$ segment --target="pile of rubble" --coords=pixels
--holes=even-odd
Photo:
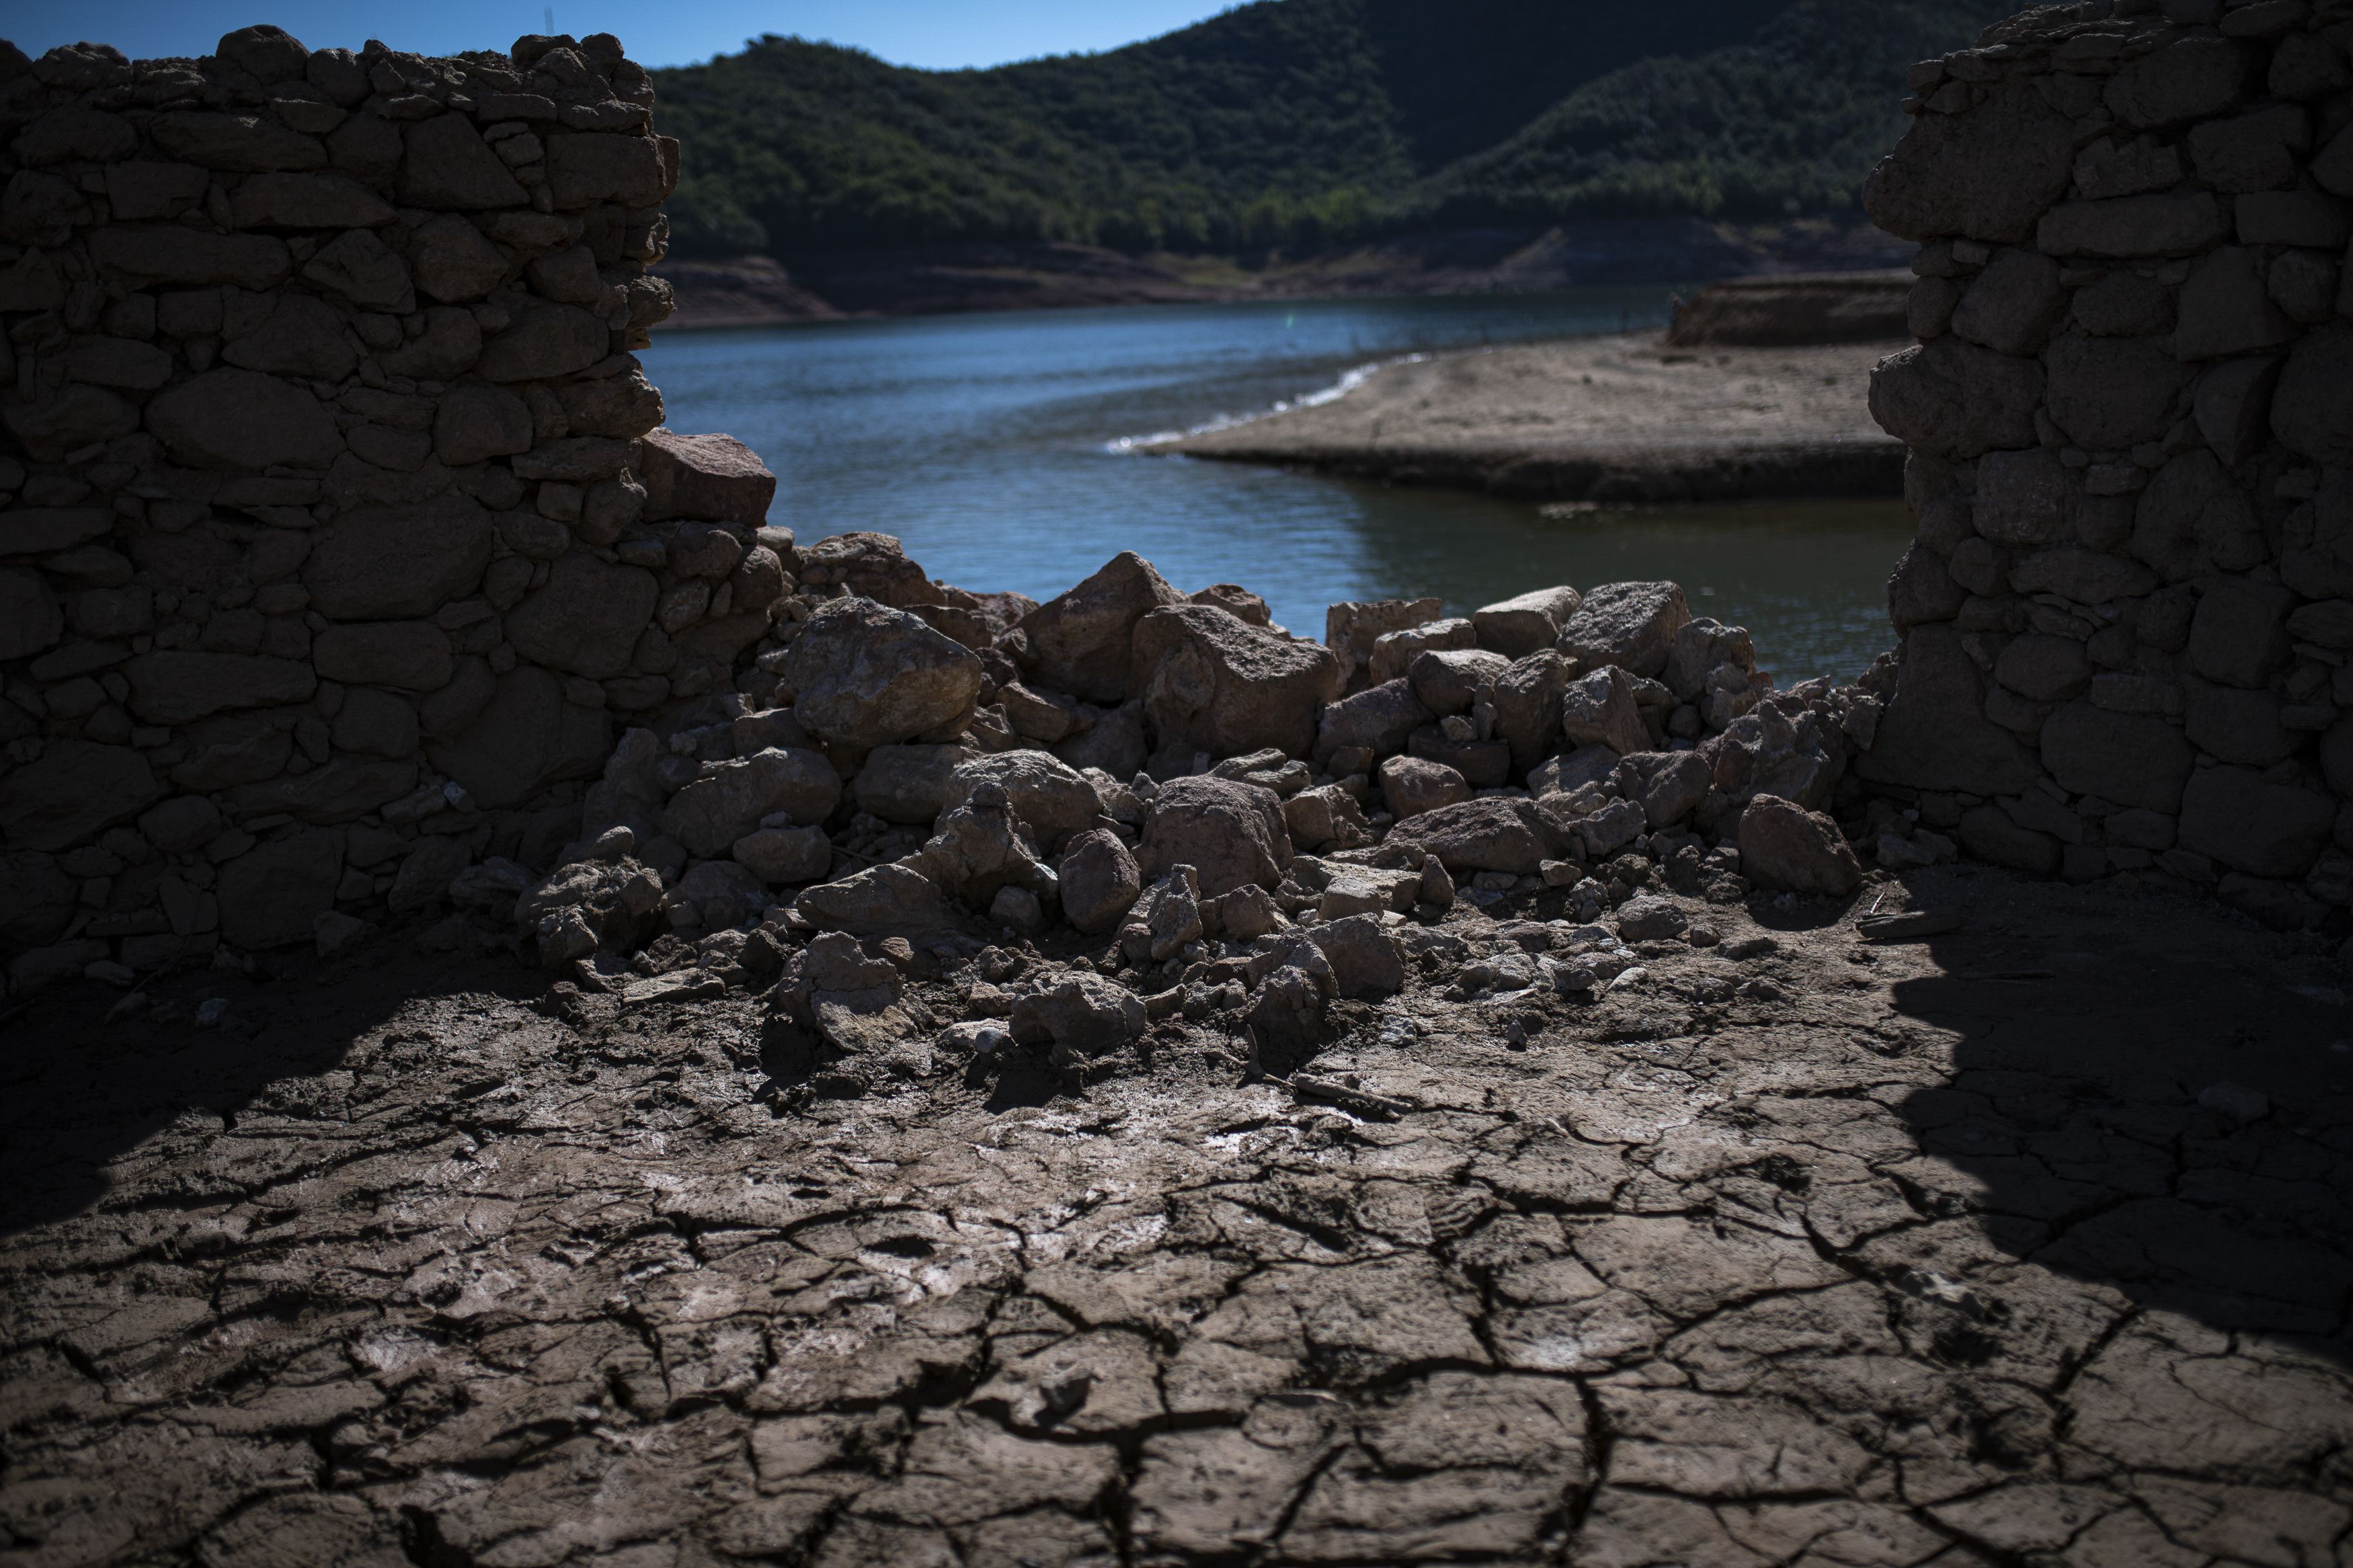
[[[1170,1016],[1219,1020],[1259,1044],[1312,1039],[1333,1001],[1396,993],[1411,969],[1455,971],[1469,990],[1593,992],[1635,963],[1630,942],[1712,939],[1691,900],[1740,901],[1755,887],[1810,896],[1852,894],[1864,873],[1848,836],[1824,814],[1882,706],[1870,686],[1773,689],[1743,630],[1693,617],[1672,583],[1550,588],[1451,618],[1437,599],[1334,605],[1320,644],[1272,625],[1263,600],[1229,584],[1185,596],[1132,552],[1007,626],[1008,608],[931,584],[887,536],[857,533],[802,552],[790,634],[732,689],[625,735],[584,803],[580,835],[544,878],[497,858],[458,874],[436,942],[509,943],[562,976],[554,1005],[579,1009],[596,993],[639,1004],[756,984],[834,1060],[818,1078],[845,1090],[928,1069],[936,1008],[907,986],[960,973],[947,1042],[981,1058],[1011,1045],[1051,1045],[1054,1067],[1081,1076]],[[1543,901],[1554,916],[1475,953],[1444,922],[1458,900],[1507,916]],[[1951,859],[1955,847],[1880,808],[1874,857],[1894,865]]]

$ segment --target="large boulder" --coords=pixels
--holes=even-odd
[[[563,682],[547,669],[520,665],[496,680],[486,704],[466,724],[428,742],[427,751],[431,764],[461,784],[486,810],[517,805],[561,780],[596,776],[612,747],[609,711],[585,707],[565,700]]]
[[[0,776],[0,832],[11,848],[51,851],[63,850],[112,825],[128,820],[167,793],[142,753],[130,747],[105,745],[76,738],[47,741],[37,759]]]
[[[1393,756],[1381,763],[1377,777],[1388,813],[1400,821],[1470,799],[1472,791],[1460,771],[1439,762],[1409,756]]]
[[[1044,751],[1020,750],[970,758],[955,768],[949,784],[949,810],[970,800],[975,791],[989,785],[1004,791],[1015,816],[1040,848],[1050,853],[1061,847],[1070,838],[1094,826],[1103,805],[1093,784],[1070,765]]]
[[[1702,743],[1696,752],[1710,766],[1714,792],[1725,801],[1737,805],[1757,795],[1776,795],[1814,811],[1826,804],[1845,766],[1845,745],[1841,731],[1824,729],[1818,715],[1803,712],[1794,721],[1778,704],[1760,705]]]
[[[1026,615],[1018,624],[1038,683],[1095,702],[1118,702],[1129,697],[1134,634],[1138,622],[1157,608],[1187,603],[1186,598],[1141,557],[1131,552],[1121,553],[1086,580]]]
[[[1621,753],[1608,745],[1588,743],[1572,748],[1529,769],[1528,788],[1531,795],[1540,798],[1547,795],[1571,794],[1588,784],[1608,779],[1622,759]]]
[[[456,668],[448,635],[427,620],[331,625],[312,640],[311,658],[320,678],[348,685],[393,687],[420,692],[434,690],[448,683]]]
[[[1377,913],[1363,913],[1324,922],[1310,929],[1307,934],[1329,964],[1338,995],[1369,999],[1391,994],[1405,987],[1406,971],[1397,941],[1388,933]]]
[[[1437,598],[1336,603],[1327,607],[1324,644],[1342,660],[1348,691],[1356,691],[1369,684],[1373,645],[1383,636],[1434,621],[1443,614],[1443,601]]]
[[[1378,757],[1402,751],[1414,731],[1433,721],[1436,715],[1416,697],[1408,680],[1395,679],[1361,690],[1324,708],[1318,721],[1314,757],[1320,763],[1327,763],[1336,751],[1361,746]]]
[[[1049,1063],[1060,1071],[1076,1070],[1085,1059],[1114,1051],[1143,1035],[1149,1020],[1143,999],[1100,975],[1076,973],[1025,1003],[1026,1016],[1017,1022],[1017,1033],[1042,1032],[1054,1042]]]
[[[2330,840],[2339,806],[2333,797],[2292,784],[2266,783],[2263,772],[2248,767],[2215,766],[2195,770],[2181,795],[2179,845],[2242,872],[2265,878],[2301,878]]]
[[[1845,897],[1860,887],[1863,868],[1832,819],[1777,796],[1760,795],[1752,800],[1741,814],[1738,840],[1743,875],[1760,887],[1811,896]]]
[[[1665,668],[1676,633],[1692,619],[1680,585],[1670,582],[1630,582],[1600,585],[1585,595],[1578,608],[1566,619],[1558,642],[1558,648],[1588,671],[1606,664],[1620,667],[1637,677],[1656,678]]]
[[[526,658],[596,680],[616,678],[628,671],[631,651],[654,614],[659,589],[653,574],[634,566],[603,561],[576,550],[555,562],[546,584],[509,612],[504,621],[508,638]]]
[[[429,616],[449,601],[471,594],[481,581],[497,540],[490,513],[470,497],[452,492],[418,506],[365,507],[348,511],[319,534],[301,568],[301,583],[311,597],[311,608],[331,619],[385,620]]]
[[[1558,707],[1560,730],[1574,746],[1602,745],[1621,755],[1649,750],[1651,743],[1649,731],[1641,716],[1633,682],[1624,668],[1610,663],[1561,687]]]
[[[1894,152],[1882,160],[1864,184],[1863,203],[1875,224],[1903,237],[1919,242],[1949,235],[1995,242],[2030,239],[2042,213],[2067,190],[2078,142],[2069,117],[2047,103],[2030,80],[1997,84],[1957,114],[1933,113],[1914,116]]]
[[[659,872],[624,856],[614,860],[585,859],[563,865],[519,897],[512,920],[525,939],[533,942],[542,963],[552,969],[596,952],[599,946],[628,952],[652,935],[659,921],[665,889]]]
[[[998,784],[984,781],[976,783],[964,800],[943,815],[934,835],[920,854],[921,869],[952,896],[976,910],[987,910],[1003,889],[1018,887],[1046,903],[1057,898],[1058,878],[1040,857],[1035,844],[1013,813],[1008,793]]]
[[[920,564],[906,557],[899,538],[875,531],[854,531],[824,539],[800,551],[800,575],[805,586],[818,590],[839,589],[901,609],[935,612],[942,606],[946,592],[928,579]],[[953,636],[953,627],[943,624],[936,628]]]
[[[643,516],[649,521],[679,518],[759,525],[764,522],[776,489],[776,478],[747,446],[726,435],[684,435],[659,426],[642,437],[636,472],[647,493]]]
[[[1153,611],[1135,624],[1130,669],[1163,746],[1188,745],[1225,757],[1272,747],[1290,756],[1304,756],[1314,748],[1318,712],[1340,695],[1343,679],[1338,659],[1329,649],[1250,626],[1220,608],[1185,605]]]
[[[1472,616],[1479,647],[1515,660],[1555,647],[1564,627],[1581,607],[1582,596],[1575,588],[1563,585],[1540,589],[1480,608]]]
[[[1575,667],[1567,658],[1548,646],[1518,659],[1495,679],[1493,687],[1493,738],[1509,745],[1514,768],[1523,773],[1550,754],[1563,733],[1564,700]],[[1633,711],[1636,726],[1641,722],[1630,683],[1626,683],[1623,706]],[[1607,680],[1610,672],[1596,671]]]
[[[260,845],[221,866],[216,892],[222,940],[237,948],[266,949],[311,942],[316,917],[332,909],[343,866],[340,834],[307,830]]]
[[[1406,676],[1419,657],[1427,652],[1471,650],[1476,647],[1476,630],[1469,618],[1456,617],[1429,621],[1380,636],[1373,646],[1368,679],[1377,684]]]
[[[1358,847],[1372,842],[1372,835],[1361,807],[1351,794],[1336,784],[1301,791],[1282,802],[1287,830],[1295,847],[1310,849]]]
[[[732,858],[705,860],[690,868],[672,890],[669,901],[673,908],[689,908],[705,929],[714,931],[733,927],[760,914],[770,901],[765,880],[751,868]]]
[[[1703,804],[1714,784],[1714,771],[1707,757],[1697,752],[1646,752],[1626,756],[1613,772],[1620,782],[1623,797],[1641,804],[1648,826],[1654,830],[1669,827],[1691,816]]]
[[[841,931],[861,938],[905,937],[917,946],[930,947],[963,934],[958,914],[946,900],[939,885],[912,865],[895,863],[869,868],[840,879],[805,889],[797,898],[794,908],[821,930]]]
[[[1868,409],[1881,427],[1923,454],[1955,460],[1971,458],[1992,450],[2027,449],[2039,444],[2032,413],[2042,404],[2046,376],[2039,361],[2010,357],[1949,335],[1886,357],[1873,372]]]
[[[1666,665],[1659,678],[1679,702],[1697,702],[1709,689],[1709,676],[1725,665],[1752,673],[1757,666],[1753,640],[1746,629],[1725,626],[1709,617],[1699,617],[1688,622],[1675,633]]]
[[[1233,584],[1215,584],[1188,595],[1189,603],[1222,607],[1248,624],[1263,627],[1273,626],[1271,608],[1263,597],[1241,585]]]
[[[787,886],[817,881],[828,874],[834,855],[829,839],[821,826],[759,829],[737,839],[730,848],[731,858],[769,886]]]
[[[1198,872],[1189,864],[1178,864],[1145,889],[1122,923],[1119,934],[1121,947],[1131,962],[1139,964],[1166,962],[1205,933]]]
[[[2353,463],[2353,412],[2348,412],[2348,400],[2353,400],[2353,328],[2335,323],[2310,332],[2291,351],[2271,405],[2271,425],[2277,437],[2295,451],[2337,468]]]
[[[701,777],[679,790],[660,814],[661,831],[683,843],[691,855],[702,858],[728,854],[732,846],[761,826],[765,817],[783,812],[798,826],[822,826],[840,802],[842,782],[824,755],[812,750],[774,748],[740,759],[708,764]]]
[[[1149,805],[1138,858],[1143,877],[1156,880],[1180,864],[1198,868],[1201,897],[1217,898],[1245,885],[1277,886],[1293,860],[1293,850],[1279,798],[1272,791],[1240,781],[1203,776],[1177,780],[1161,787]]]
[[[878,745],[869,752],[851,787],[859,809],[892,824],[929,825],[958,800],[955,771],[978,754],[962,742]]]
[[[1142,877],[1134,857],[1116,835],[1106,829],[1092,829],[1075,837],[1065,849],[1058,868],[1062,910],[1068,922],[1083,933],[1099,934],[1116,930],[1141,893]]]
[[[2179,811],[2197,756],[2179,726],[2155,715],[2114,712],[2079,699],[2059,709],[2044,723],[2040,736],[2042,763],[2055,781],[2071,794],[2094,795],[2121,806],[2143,808],[2170,814]]]
[[[1482,649],[1434,649],[1419,654],[1409,665],[1407,677],[1415,698],[1433,714],[1441,716],[1467,711],[1472,707],[1480,690],[1502,675],[1513,662],[1500,654]]]
[[[2189,374],[2162,340],[2071,338],[2058,338],[2044,357],[2047,377],[2045,405],[2051,420],[2079,446],[2096,450],[2122,450],[2162,438],[2170,426],[2177,393]]]
[[[2040,771],[2035,758],[2012,733],[1985,718],[1985,679],[1950,623],[1916,626],[1905,637],[1894,698],[1881,719],[1870,752],[1856,762],[1857,773],[1870,781],[1922,789],[1957,790],[1986,795],[2014,794],[2031,785]]]
[[[344,442],[332,415],[311,392],[286,380],[256,371],[230,368],[211,371],[155,397],[146,408],[146,423],[180,463],[192,468],[258,472],[275,464],[322,470],[344,451]]]
[[[1152,750],[1143,702],[1136,699],[1100,714],[1087,731],[1052,746],[1056,755],[1077,769],[1097,768],[1119,779],[1130,779],[1144,769]]]
[[[53,855],[27,851],[0,853],[0,945],[16,949],[40,947],[56,941],[67,928],[78,910],[79,881],[59,868]]]
[[[416,784],[417,766],[412,760],[366,762],[352,757],[332,757],[325,764],[302,773],[238,786],[228,793],[229,810],[240,817],[285,814],[304,822],[322,826],[346,822],[380,808],[407,795]]]
[[[978,657],[913,616],[855,595],[830,601],[811,615],[786,654],[784,676],[794,695],[794,711],[809,731],[830,743],[862,749],[912,740],[959,725],[975,706],[984,677]]]
[[[284,705],[306,700],[317,689],[317,675],[307,661],[266,656],[184,649],[159,649],[132,657],[122,668],[130,687],[129,707],[137,717],[153,724],[176,725],[226,710]]]
[[[2253,61],[2243,47],[2229,37],[2192,36],[2179,38],[2165,47],[2135,58],[2107,79],[2104,97],[2108,109],[2127,124],[2142,128],[2173,125],[2211,118],[2231,108],[2240,97]],[[2015,100],[2018,109],[2030,108],[2024,98]],[[2014,180],[2018,171],[2005,169],[2002,173]]]
[[[1285,941],[1272,952],[1263,952],[1252,960],[1251,976],[1256,991],[1246,1019],[1253,1036],[1260,1043],[1296,1047],[1311,1044],[1321,1029],[1328,1002],[1336,994],[1336,984],[1329,963],[1312,941],[1296,935]]]
[[[57,598],[38,573],[29,571],[0,570],[0,661],[24,658],[48,647],[58,640],[64,630],[64,616]]]
[[[1491,797],[1466,801],[1435,809],[1399,823],[1389,834],[1384,847],[1422,851],[1437,857],[1450,873],[1493,871],[1534,876],[1559,842],[1558,829],[1534,802],[1524,798]]]

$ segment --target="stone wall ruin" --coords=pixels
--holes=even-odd
[[[489,855],[543,863],[577,826],[579,780],[602,767],[620,719],[729,684],[767,634],[790,538],[760,532],[774,479],[733,443],[658,433],[663,405],[631,354],[669,308],[660,204],[678,178],[677,143],[650,135],[651,85],[612,37],[521,39],[512,52],[428,59],[384,48],[308,50],[275,27],[232,32],[207,58],[130,61],[100,45],[58,48],[36,62],[0,43],[0,939],[19,985],[92,965],[117,980],[211,952],[311,940],[319,914],[432,910],[456,870]]]
[[[2353,7],[2332,0],[2097,0],[2031,11],[1990,29],[1978,47],[1914,68],[1911,129],[1869,182],[1865,205],[1881,226],[1921,244],[1910,314],[1920,345],[1883,363],[1873,382],[1873,415],[1913,449],[1906,486],[1919,536],[1890,585],[1902,673],[1874,750],[1858,770],[1986,860],[2077,880],[2119,873],[2204,889],[2283,929],[2316,926],[2353,892]]]
[[[1690,923],[1648,895],[1843,894],[1863,873],[1974,856],[2037,873],[2205,888],[2282,927],[2342,923],[2353,880],[2353,296],[2341,268],[2353,174],[2347,6],[2094,4],[2035,11],[1915,75],[1915,125],[1867,193],[1881,223],[1924,244],[1909,310],[1922,344],[1882,365],[1873,409],[1905,442],[1920,536],[1890,586],[1900,649],[1855,685],[1774,689],[1742,630],[1694,617],[1672,583],[1550,588],[1451,618],[1437,600],[1333,605],[1321,642],[1273,626],[1262,599],[1232,584],[1186,594],[1127,554],[1047,604],[933,583],[886,535],[853,532],[804,546],[765,522],[776,479],[727,437],[674,435],[631,353],[669,306],[654,261],[680,151],[649,132],[650,89],[612,39],[523,38],[508,56],[311,52],[273,28],[242,29],[206,60],[129,62],[94,45],[0,58],[7,165],[0,209],[0,941],[14,991],[82,973],[129,986],[153,970],[409,921],[430,945],[510,945],[593,988],[783,978],[779,1005],[847,1053],[895,1047],[880,973],[967,960],[988,941],[1062,925],[1113,943],[1103,972],[1266,1031],[1309,1027],[1326,997],[1396,985],[1419,911],[1549,896],[1577,925],[1563,988],[1606,983],[1632,932]],[[1132,1032],[1127,1002],[1072,993],[1071,1040]],[[1057,1025],[1016,1014],[1017,1037],[1063,1040]]]

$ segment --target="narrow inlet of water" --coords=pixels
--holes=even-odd
[[[666,333],[642,357],[665,395],[672,429],[730,432],[753,447],[780,477],[771,519],[807,542],[854,529],[894,533],[931,575],[969,588],[1052,596],[1124,550],[1137,550],[1183,590],[1235,581],[1266,596],[1282,625],[1318,637],[1329,602],[1438,595],[1454,613],[1549,584],[1669,577],[1684,584],[1694,612],[1750,628],[1763,663],[1787,684],[1819,674],[1852,677],[1890,643],[1883,584],[1905,544],[1908,523],[1900,504],[1852,501],[1559,513],[1478,494],[1387,486],[1152,455],[1134,439],[1251,416],[1330,392],[1362,368],[1413,354],[1662,325],[1666,289],[1618,288],[1536,295],[1255,302],[924,318]]]

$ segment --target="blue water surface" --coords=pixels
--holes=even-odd
[[[781,479],[771,518],[807,542],[854,529],[894,533],[932,576],[969,588],[1051,596],[1124,549],[1138,550],[1183,590],[1236,581],[1266,596],[1282,624],[1320,637],[1329,602],[1438,594],[1457,612],[1547,584],[1667,577],[1684,583],[1696,612],[1750,627],[1764,662],[1788,681],[1820,673],[1852,676],[1889,642],[1883,585],[1906,538],[1901,508],[1880,502],[1660,509],[1546,516],[1535,504],[1152,455],[1137,439],[1252,416],[1302,398],[1330,395],[1355,371],[1408,355],[1663,324],[1666,289],[1616,287],[1538,295],[1247,302],[900,319],[664,333],[641,357],[665,396],[672,429],[730,432],[755,448]]]

